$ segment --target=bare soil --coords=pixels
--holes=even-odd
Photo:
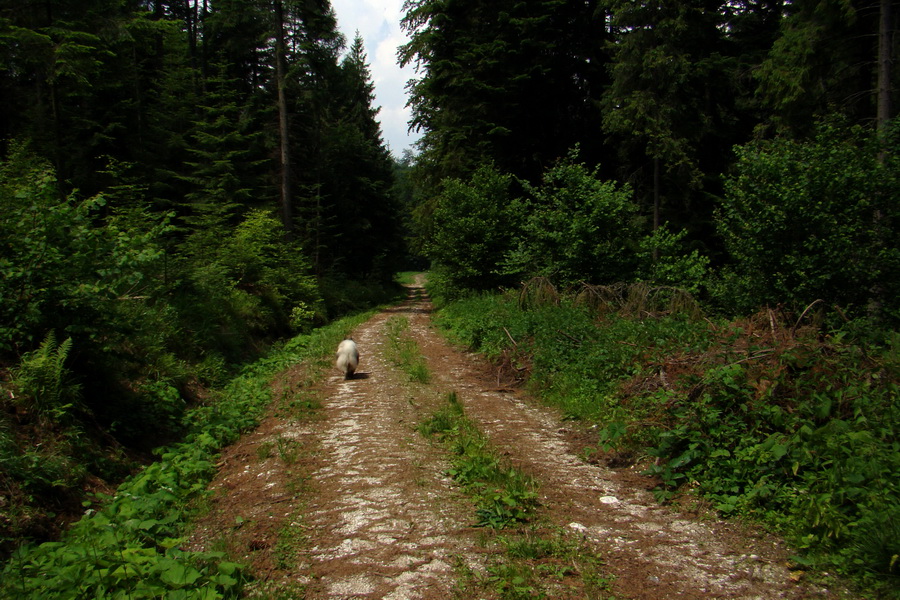
[[[496,368],[450,345],[432,329],[430,304],[420,286],[411,286],[409,300],[374,317],[353,332],[362,354],[357,377],[347,380],[333,370],[313,388],[323,407],[305,418],[296,418],[277,401],[265,423],[223,453],[209,512],[198,524],[191,543],[195,549],[227,549],[249,565],[256,580],[247,592],[249,597],[429,599],[491,597],[482,590],[467,590],[459,574],[466,570],[480,572],[496,549],[484,543],[484,531],[474,527],[474,509],[444,473],[448,465],[444,451],[419,435],[415,427],[446,402],[447,393],[455,390],[467,413],[513,464],[538,480],[541,518],[580,539],[604,560],[616,598],[641,600],[686,599],[798,599],[842,597],[789,569],[790,550],[777,538],[736,523],[719,520],[697,502],[683,504],[681,509],[659,505],[649,491],[655,485],[634,467],[614,468],[581,459],[585,447],[596,447],[596,435],[569,422],[517,389],[499,385]],[[385,357],[385,323],[394,315],[405,315],[433,376],[429,384],[414,384]],[[275,381],[276,397],[290,400],[310,374],[299,364]]]

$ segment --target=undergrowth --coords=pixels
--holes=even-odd
[[[753,518],[784,534],[797,549],[796,567],[851,575],[870,594],[891,598],[900,597],[900,399],[900,335],[887,331],[877,343],[854,340],[847,331],[824,331],[810,324],[810,315],[787,315],[768,309],[751,318],[715,322],[698,314],[695,306],[680,300],[681,308],[651,296],[648,289],[623,289],[604,298],[578,290],[568,293],[533,285],[515,294],[476,296],[443,306],[437,320],[451,336],[497,361],[502,376],[524,380],[534,392],[562,409],[568,417],[596,425],[599,433],[596,451],[651,458],[649,473],[658,479],[657,496],[664,503],[692,488],[712,503],[723,515]]]
[[[371,316],[367,313],[294,338],[249,367],[206,404],[190,411],[184,418],[191,431],[182,442],[156,450],[159,460],[121,484],[113,496],[97,494],[84,516],[63,535],[60,541],[19,547],[0,573],[0,598],[32,599],[77,598],[126,598],[213,599],[238,597],[246,578],[245,568],[221,552],[194,552],[183,549],[185,525],[190,516],[190,503],[206,494],[206,486],[214,475],[217,451],[235,441],[241,433],[255,426],[272,399],[268,383],[274,374],[299,361],[308,360],[324,364],[345,330]],[[289,461],[295,450],[288,447],[277,450]]]

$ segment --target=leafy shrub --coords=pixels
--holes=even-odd
[[[798,312],[817,299],[864,311],[871,300],[885,301],[888,313],[898,309],[894,306],[900,280],[900,252],[895,243],[900,223],[896,199],[900,194],[895,157],[871,134],[855,128],[849,136],[828,125],[821,126],[814,141],[794,141],[782,138],[756,142],[738,149],[736,173],[726,181],[726,192],[717,216],[718,226],[734,264],[722,280],[726,285],[718,291],[720,303],[732,310],[747,313],[759,306],[785,303]]]
[[[514,246],[524,214],[512,204],[510,195],[513,178],[498,171],[492,166],[483,166],[475,172],[468,182],[452,179],[445,181],[433,215],[434,231],[426,249],[427,254],[439,265],[449,291],[490,289],[515,281],[503,272],[502,265]]]
[[[45,162],[34,157],[21,145],[17,145],[9,158],[0,164],[0,282],[0,351],[8,352],[16,348],[28,349],[51,329],[99,345],[108,345],[110,334],[118,334],[124,324],[117,320],[119,302],[133,295],[129,292],[146,283],[164,255],[155,241],[168,229],[164,217],[143,217],[144,230],[131,227],[125,230],[122,220],[114,216],[100,219],[107,201],[101,194],[81,201],[75,196],[61,197],[54,170]]]
[[[316,281],[310,274],[310,265],[301,248],[284,242],[282,225],[269,211],[253,210],[245,215],[242,221],[225,235],[211,235],[204,228],[190,233],[182,244],[176,267],[177,281],[171,302],[176,310],[174,316],[182,334],[193,338],[187,349],[198,355],[213,351],[236,363],[247,356],[248,349],[253,347],[251,340],[285,333],[293,328],[308,328],[311,323],[324,321],[322,301]]]
[[[590,169],[578,160],[578,149],[574,150],[546,171],[538,186],[499,172],[492,166],[483,166],[467,181],[455,179],[446,181],[434,208],[428,254],[435,264],[429,286],[438,301],[459,299],[467,293],[502,288],[537,276],[564,287],[582,282],[602,284],[643,279],[662,285],[680,286],[696,293],[707,275],[709,260],[696,250],[684,251],[685,232],[673,233],[663,226],[651,235],[641,236],[638,210],[629,187],[600,179],[599,168]]]
[[[579,163],[577,149],[545,172],[539,187],[522,182],[526,195],[513,203],[512,210],[523,222],[523,231],[516,248],[505,257],[507,271],[521,275],[546,277],[555,283],[565,285],[580,281],[604,283],[633,279],[635,268],[635,242],[637,238],[637,206],[633,203],[630,189],[600,179],[598,169],[589,170],[585,164]]]
[[[900,487],[895,476],[900,469],[897,393],[899,371],[879,368],[858,348],[833,338],[824,346],[815,338],[792,340],[752,350],[749,357],[701,357],[702,378],[688,390],[660,396],[672,418],[650,452],[662,461],[650,470],[662,479],[661,497],[667,498],[681,484],[692,480],[725,514],[754,514],[785,530],[795,543],[834,568],[861,573],[891,573],[890,561],[883,558],[897,545],[887,537],[871,535],[881,516],[895,514],[900,502]]]
[[[672,232],[664,225],[639,241],[639,254],[640,266],[638,274],[640,278],[658,285],[674,286],[696,295],[709,275],[709,258],[699,253],[697,249],[686,251],[683,246],[687,232],[683,230],[677,233]]]

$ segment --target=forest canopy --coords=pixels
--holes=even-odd
[[[310,2],[245,0],[152,2],[111,0],[45,2],[4,2],[0,7],[0,59],[2,170],[3,269],[2,310],[5,317],[0,349],[7,352],[32,349],[50,329],[62,334],[109,336],[99,323],[111,320],[110,329],[121,330],[118,313],[180,306],[204,315],[187,328],[188,335],[215,337],[214,330],[237,328],[271,334],[327,318],[330,282],[345,279],[389,281],[402,255],[399,211],[392,189],[394,164],[382,138],[367,57],[360,37],[348,44],[339,32],[328,0]]]

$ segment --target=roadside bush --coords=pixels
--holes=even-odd
[[[331,273],[322,277],[319,283],[323,302],[314,304],[315,315],[314,322],[322,324],[326,320],[341,318],[367,308],[400,300],[405,297],[405,288],[393,282],[388,282],[377,279],[357,280],[335,273]]]
[[[900,181],[894,152],[887,151],[879,140],[869,132],[854,128],[849,136],[834,127],[822,125],[813,141],[797,141],[781,138],[757,142],[738,148],[738,161],[734,174],[726,180],[726,191],[717,215],[717,225],[734,264],[719,277],[718,302],[734,314],[747,314],[760,306],[785,304],[798,313],[815,300],[842,306],[847,313],[862,315],[872,302],[881,303],[886,314],[896,316],[900,276],[900,250],[897,246],[900,222],[897,199],[900,195]]]
[[[664,225],[639,241],[639,262],[638,277],[642,280],[658,285],[673,286],[695,295],[699,293],[709,277],[709,258],[695,249],[688,251],[684,248],[684,242],[687,232],[683,230],[677,233],[670,231],[668,226]]]
[[[520,232],[520,224],[525,216],[511,201],[512,176],[500,173],[494,166],[483,166],[466,182],[456,179],[445,181],[433,215],[433,234],[425,251],[436,263],[446,286],[445,294],[457,294],[461,291],[492,289],[515,281],[502,267],[507,256],[513,249]]]
[[[308,329],[313,322],[324,322],[321,296],[308,260],[301,249],[284,242],[282,225],[269,211],[253,210],[246,214],[238,225],[228,230],[227,234],[214,236],[204,229],[191,233],[181,245],[182,252],[177,261],[175,286],[171,304],[177,309],[174,315],[179,325],[180,335],[192,337],[187,354],[191,359],[214,351],[234,364],[248,358],[248,351],[259,341],[289,332],[291,328]]]
[[[896,562],[891,562],[898,545],[893,539],[873,533],[884,515],[895,515],[900,505],[900,488],[896,476],[900,469],[900,408],[897,404],[900,376],[897,363],[884,360],[884,351],[848,344],[838,333],[822,343],[813,331],[801,335],[764,338],[741,354],[728,352],[725,344],[719,353],[695,357],[692,371],[697,374],[655,400],[664,403],[670,419],[649,452],[661,459],[650,471],[662,479],[660,498],[669,498],[681,484],[692,482],[725,514],[749,514],[765,520],[784,531],[797,546],[809,550],[811,559],[839,570],[899,579]]]
[[[523,277],[541,276],[563,286],[582,281],[594,283],[608,283],[634,280],[636,266],[637,210],[630,188],[600,179],[598,169],[589,170],[585,164],[578,162],[577,148],[547,171],[538,187],[522,182],[526,195],[514,202],[511,209],[523,223],[523,231],[518,244],[505,258],[506,269]]]
[[[82,200],[73,195],[61,197],[54,171],[47,163],[29,154],[20,144],[6,161],[0,162],[0,261],[0,352],[26,351],[33,348],[51,329],[76,341],[85,351],[89,345],[101,347],[120,341],[120,331],[129,325],[120,321],[117,304],[134,295],[134,290],[145,286],[160,264],[163,254],[156,241],[168,228],[164,217],[142,217],[144,229],[123,229],[121,220],[114,216],[102,219],[106,203],[102,194]]]
[[[599,170],[580,162],[577,147],[547,170],[539,184],[535,185],[499,172],[492,166],[483,166],[467,181],[455,179],[446,181],[430,222],[433,230],[427,250],[434,264],[429,286],[437,302],[462,298],[468,293],[500,289],[537,277],[563,287],[583,284],[612,284],[616,282],[643,280],[658,285],[676,286],[694,293],[699,291],[707,276],[709,260],[697,251],[684,248],[686,232],[672,232],[665,226],[650,234],[642,234],[640,214],[629,187],[601,179]]]

